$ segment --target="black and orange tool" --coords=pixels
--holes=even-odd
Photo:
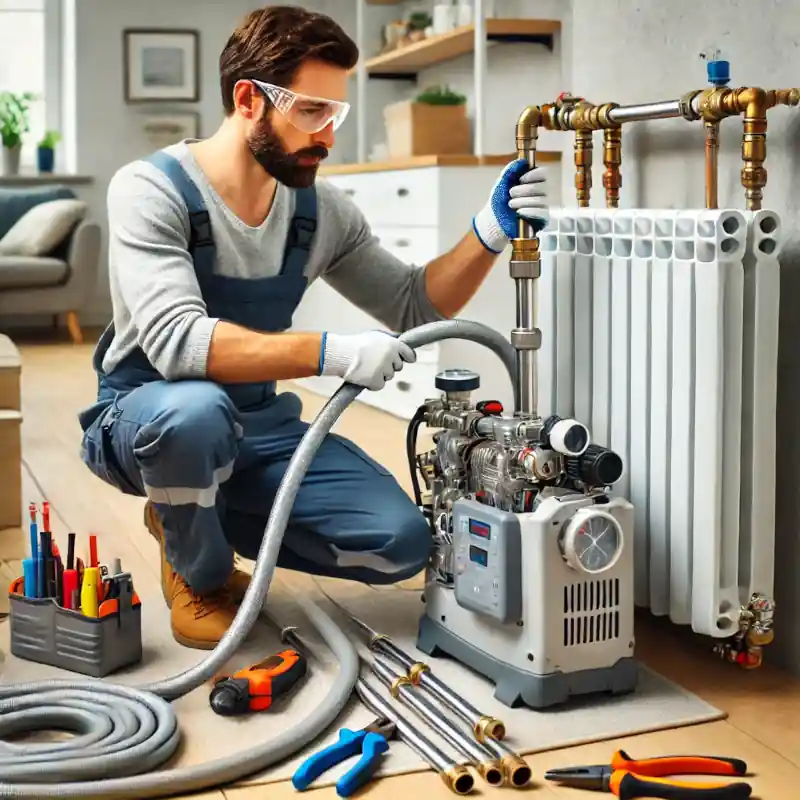
[[[130,573],[121,573],[108,581],[108,590],[99,606],[97,616],[101,618],[115,613],[119,611],[120,600],[123,584],[125,588],[125,594],[130,595],[131,599],[131,607],[135,607],[142,604],[138,595],[133,589],[132,580]]]
[[[211,707],[217,714],[224,716],[232,716],[267,710],[277,698],[288,693],[307,672],[307,661],[302,654],[292,649],[287,649],[269,657],[263,661],[227,676],[216,676],[209,700]]]
[[[666,777],[676,775],[701,775],[741,777],[747,775],[747,764],[740,759],[714,756],[675,756],[659,757],[642,760],[634,760],[622,749],[613,754],[610,764],[572,767],[548,770],[544,778],[570,787],[609,792],[624,800],[636,798],[661,798],[665,800],[745,800],[751,796],[752,788],[748,783],[742,781],[729,783],[682,781]]]

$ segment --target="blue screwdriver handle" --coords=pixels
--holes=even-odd
[[[358,762],[337,782],[336,787],[337,796],[345,798],[353,794],[362,786],[369,781],[380,764],[382,755],[389,749],[389,745],[385,737],[379,733],[369,732],[364,739],[362,746],[362,755]]]
[[[364,730],[354,731],[344,728],[339,731],[339,741],[317,752],[304,761],[291,778],[295,790],[302,791],[306,789],[321,775],[330,768],[359,752],[363,741],[367,735]]]

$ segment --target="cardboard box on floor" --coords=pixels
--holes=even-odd
[[[20,560],[26,556],[28,542],[22,527],[21,444],[21,358],[18,350],[9,337],[0,334],[0,580],[8,583],[19,574]],[[7,593],[0,591],[0,613],[7,611]]]

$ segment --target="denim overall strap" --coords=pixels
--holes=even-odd
[[[210,217],[201,193],[178,160],[163,151],[159,150],[142,159],[148,161],[158,168],[168,177],[182,197],[187,207],[190,226],[190,235],[187,249],[193,259],[195,270],[201,280],[209,278],[213,273],[216,251]]]
[[[302,188],[295,191],[295,207],[293,217],[290,223],[281,271],[281,274],[303,276],[309,257],[317,226],[318,213],[316,188],[312,186],[307,188]]]

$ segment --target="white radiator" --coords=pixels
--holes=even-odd
[[[754,591],[773,597],[775,478],[775,418],[778,344],[780,219],[774,212],[568,209],[553,212],[553,220],[541,235],[542,273],[539,283],[539,325],[543,339],[539,362],[539,412],[572,416],[590,426],[594,441],[619,452],[627,470],[615,493],[629,497],[635,508],[636,603],[702,634],[726,638],[736,631],[740,608]]]

